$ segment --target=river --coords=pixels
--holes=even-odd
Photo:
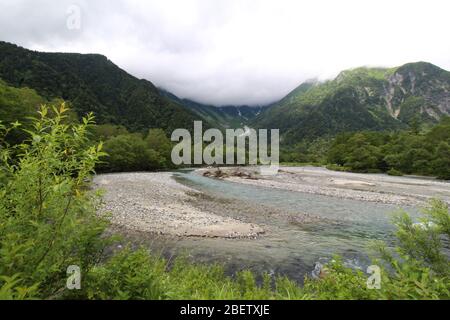
[[[163,244],[165,254],[177,255],[183,253],[190,255],[194,261],[207,263],[216,262],[223,264],[229,274],[248,268],[258,273],[266,272],[270,274],[284,275],[301,282],[306,274],[310,274],[316,262],[326,263],[336,254],[341,255],[348,266],[364,269],[369,265],[368,246],[373,240],[382,240],[392,244],[393,227],[391,223],[392,214],[401,209],[396,205],[348,199],[247,185],[204,177],[191,170],[182,170],[174,173],[174,178],[177,182],[199,191],[216,201],[239,203],[248,207],[255,206],[265,208],[259,212],[246,213],[246,219],[264,227],[266,233],[255,239],[191,238],[184,238],[175,240],[165,239]],[[285,219],[286,215],[268,214],[270,208],[294,217],[299,214],[306,213],[318,219],[308,223],[297,223],[291,219]],[[233,206],[230,212],[223,212],[224,215],[238,217],[242,213]],[[419,212],[419,208],[401,206],[416,218]]]

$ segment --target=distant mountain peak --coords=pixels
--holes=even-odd
[[[424,62],[407,63],[397,68],[361,67],[342,71],[335,79],[316,83],[304,82],[280,101],[258,116],[254,122],[254,126],[282,129],[282,134],[297,140],[303,137],[314,137],[346,131],[352,131],[368,129],[373,130],[393,129],[405,127],[414,119],[419,118],[422,123],[435,123],[443,116],[450,115],[450,73],[430,63]]]
[[[267,107],[253,107],[244,105],[234,106],[233,105],[216,107],[216,106],[202,104],[188,99],[181,99],[174,94],[164,89],[160,89],[161,94],[172,100],[174,102],[192,111],[208,121],[213,127],[221,129],[234,128],[242,128],[248,124],[263,111]]]

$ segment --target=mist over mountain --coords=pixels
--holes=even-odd
[[[41,96],[47,99],[61,98],[70,103],[79,116],[93,111],[99,124],[108,123],[122,125],[133,131],[151,128],[162,128],[168,131],[178,128],[191,128],[194,120],[200,119],[196,114],[162,96],[157,88],[149,80],[137,79],[118,67],[105,56],[95,54],[45,53],[28,50],[7,42],[0,42],[0,78],[11,86],[20,88],[25,87],[33,89]]]
[[[434,65],[424,62],[417,62],[390,69],[378,68],[358,68],[341,72],[335,79],[323,82],[315,81],[305,82],[284,98],[259,115],[252,123],[255,127],[268,128],[279,128],[284,136],[289,141],[294,141],[306,138],[313,138],[325,135],[332,135],[341,132],[364,130],[385,130],[406,128],[413,122],[418,122],[422,124],[435,124],[444,116],[450,114],[450,73]]]
[[[222,129],[234,128],[241,128],[249,124],[268,107],[266,106],[257,107],[253,106],[222,106],[218,107],[210,105],[207,105],[187,99],[182,99],[171,93],[165,90],[160,89],[161,94],[165,96],[174,102],[192,111],[205,120],[214,127]]]
[[[424,62],[411,63],[391,69],[364,67],[343,71],[334,79],[322,82],[314,80],[303,83],[280,101],[266,107],[232,106],[217,107],[179,98],[170,92],[157,88],[148,80],[137,79],[118,67],[105,56],[93,54],[45,53],[28,50],[6,42],[0,42],[0,77],[6,85],[18,88],[31,88],[45,100],[62,99],[70,103],[79,116],[92,111],[96,115],[98,123],[108,123],[122,125],[133,131],[145,130],[149,128],[162,128],[169,132],[176,128],[192,128],[194,119],[205,121],[205,126],[223,129],[250,126],[257,128],[279,128],[286,143],[292,143],[305,138],[311,138],[351,131],[366,130],[392,130],[406,128],[414,122],[424,125],[437,123],[443,116],[450,114],[450,73],[434,65]]]

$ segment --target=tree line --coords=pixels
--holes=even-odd
[[[414,130],[394,132],[370,132],[345,133],[337,136],[328,150],[326,159],[328,163],[337,165],[344,170],[367,173],[386,172],[393,175],[412,174],[436,176],[441,179],[450,179],[450,117],[444,118],[438,125],[425,132]]]

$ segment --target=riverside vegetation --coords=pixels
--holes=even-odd
[[[116,236],[107,236],[108,218],[97,211],[101,195],[90,188],[91,177],[97,165],[105,155],[102,142],[91,141],[89,133],[93,124],[93,115],[88,115],[79,124],[68,120],[70,113],[64,105],[58,108],[41,107],[39,115],[24,128],[24,141],[13,145],[8,138],[22,127],[18,122],[1,125],[0,248],[0,299],[7,299],[384,299],[450,299],[450,273],[448,251],[450,232],[450,215],[447,205],[435,199],[425,211],[421,223],[416,225],[406,213],[399,213],[393,222],[397,225],[395,249],[391,249],[382,243],[374,244],[374,263],[382,268],[381,290],[367,289],[367,274],[347,268],[338,256],[328,264],[320,280],[306,279],[302,286],[284,277],[258,276],[248,271],[241,272],[232,277],[226,276],[221,266],[200,265],[183,258],[169,261],[144,249],[133,250],[126,248],[114,253],[106,254],[116,240]],[[78,265],[82,272],[81,290],[66,290],[67,267],[71,265]],[[155,131],[136,145],[137,150],[162,135]],[[117,149],[111,149],[115,152],[128,152]]]
[[[365,131],[341,133],[335,137],[323,138],[311,141],[305,140],[293,146],[283,148],[280,160],[287,163],[291,162],[310,163],[320,165],[325,165],[332,170],[366,173],[386,173],[394,175],[412,174],[434,176],[440,179],[450,180],[450,117],[443,117],[438,124],[430,128],[421,130],[417,126],[409,130],[391,131]]]
[[[422,127],[417,123],[407,130],[387,131],[366,131],[343,133],[336,136],[323,137],[312,140],[305,139],[293,145],[281,144],[280,160],[285,163],[310,163],[320,165],[325,165],[334,170],[344,170],[358,172],[385,172],[396,175],[409,174],[431,175],[443,179],[450,179],[450,117],[443,117],[439,123],[431,127]],[[172,144],[165,129],[157,128],[144,131],[129,131],[125,126],[111,124],[91,125],[88,130],[90,139],[97,142],[104,141],[104,151],[109,155],[103,157],[96,167],[96,171],[107,172],[139,171],[172,169],[171,153]],[[41,96],[31,89],[11,87],[0,80],[0,118],[5,124],[20,120],[23,129],[29,129],[31,116],[36,113],[36,105],[45,103],[56,104],[61,103],[60,99],[49,100]],[[25,132],[21,130],[12,130],[5,141],[11,144],[18,144],[25,139]],[[65,122],[76,123],[78,118],[76,112],[68,111]]]

